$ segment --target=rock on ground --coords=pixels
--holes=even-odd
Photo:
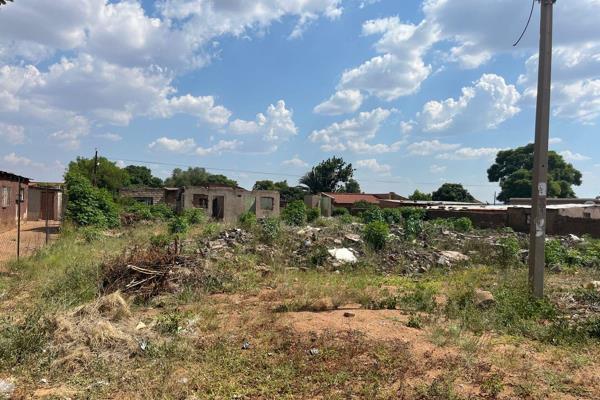
[[[328,253],[334,258],[338,261],[348,263],[355,263],[359,260],[357,258],[351,250],[347,248],[340,248],[336,249],[332,249],[328,250]]]

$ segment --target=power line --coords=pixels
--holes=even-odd
[[[513,45],[513,47],[515,47],[519,44],[521,40],[524,36],[527,30],[532,18],[533,13],[535,6],[535,1],[537,0],[532,0],[532,4],[530,13],[525,27],[523,31],[516,42]]]
[[[221,172],[241,173],[259,175],[273,176],[282,177],[301,178],[302,175],[275,172],[259,171],[239,169],[208,167],[201,167],[207,170]],[[113,161],[122,161],[134,163],[154,165],[161,165],[175,167],[198,167],[188,164],[172,163],[156,161],[130,159],[107,157],[109,159]],[[372,182],[394,184],[430,185],[435,186],[440,185],[440,182],[415,182],[410,180],[410,178],[402,178],[410,181],[409,182],[398,180],[377,180],[371,179],[368,181]],[[494,187],[497,185],[489,184],[461,184],[466,187]]]

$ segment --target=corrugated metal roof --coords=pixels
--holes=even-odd
[[[361,201],[363,201],[374,204],[379,204],[381,200],[373,195],[369,194],[361,194],[339,193],[324,193],[322,194],[332,198],[335,203],[340,204],[352,204]]]
[[[17,175],[9,172],[3,171],[0,170],[0,178],[2,178],[17,181],[19,180],[19,177],[21,179],[23,183],[27,183],[31,180],[29,178]]]

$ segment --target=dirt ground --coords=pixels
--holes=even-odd
[[[21,228],[21,256],[27,256],[32,254],[38,249],[45,245],[45,221],[31,221],[23,224]],[[17,253],[16,249],[17,245],[17,228],[0,234],[0,269],[4,263],[12,259],[16,258]],[[58,229],[60,225],[60,221],[49,221],[50,233],[50,240],[55,240],[58,235]]]

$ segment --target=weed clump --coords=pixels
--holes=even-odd
[[[264,243],[271,244],[276,241],[279,237],[281,233],[281,229],[280,220],[274,217],[268,217],[260,221],[260,238]]]
[[[289,225],[296,226],[301,226],[306,224],[307,218],[307,211],[305,203],[300,200],[289,203],[281,213],[281,217],[284,222]]]
[[[376,250],[380,250],[384,248],[388,239],[389,233],[389,227],[385,222],[381,221],[374,221],[366,225],[363,234],[363,239],[372,249]]]
[[[253,212],[247,211],[249,212],[242,213],[239,218],[239,222],[241,227],[244,229],[248,230],[252,230],[256,225],[257,224],[257,220],[256,216]]]
[[[308,208],[306,212],[307,223],[308,222],[310,223],[316,221],[321,216],[321,212],[320,208]]]

